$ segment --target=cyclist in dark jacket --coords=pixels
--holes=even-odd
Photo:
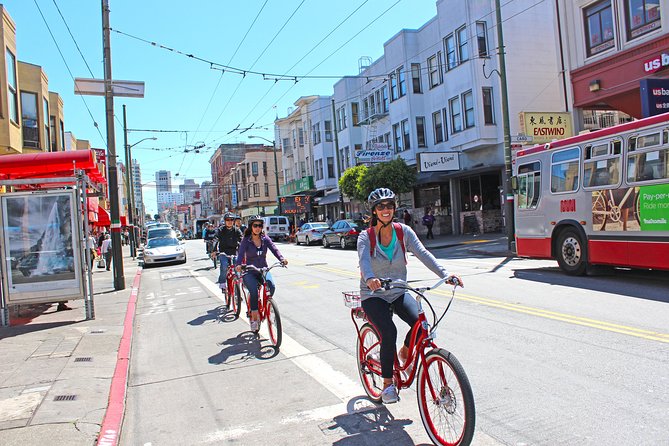
[[[228,264],[228,256],[236,256],[238,247],[242,237],[242,232],[234,226],[234,221],[235,217],[232,213],[228,212],[224,216],[224,224],[217,229],[215,233],[215,240],[217,245],[216,249],[219,254],[220,269],[218,281],[219,286],[224,293],[226,292],[227,284],[226,276]]]
[[[216,232],[215,228],[213,228],[209,222],[207,222],[203,231],[203,239],[205,243],[206,247],[206,253],[210,255],[213,251]]]

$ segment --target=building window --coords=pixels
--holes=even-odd
[[[465,128],[471,128],[475,126],[474,100],[472,91],[470,90],[462,95],[462,101],[464,108],[464,120]]]
[[[476,22],[476,30],[478,50],[478,55],[481,59],[489,56],[488,50],[487,35],[487,27],[486,22]]]
[[[43,105],[44,110],[43,112],[44,140],[44,144],[43,151],[49,151],[49,146],[51,139],[50,135],[49,118],[49,105],[47,99],[43,97]]]
[[[321,123],[316,123],[312,128],[312,140],[314,145],[319,144],[321,143],[320,124]]]
[[[396,72],[394,72],[390,74],[391,94],[391,101],[396,101],[399,97],[397,80],[397,76]]]
[[[263,172],[263,176],[267,177],[268,173],[267,166],[267,162],[265,161],[263,161],[263,168],[262,166]]]
[[[605,0],[584,8],[585,32],[587,40],[586,44],[587,48],[587,55],[590,56],[606,51],[614,46],[614,24],[611,4],[610,0]]]
[[[260,195],[259,189],[259,185],[258,183],[254,183],[253,186],[253,196],[255,197],[259,197]]]
[[[59,121],[60,128],[60,132],[62,149],[64,150],[65,146],[65,139],[64,124],[62,120]]]
[[[401,131],[400,124],[396,124],[392,125],[393,133],[395,153],[399,153],[399,152],[403,151],[402,142],[402,136]]]
[[[303,129],[298,129],[298,136],[299,146],[302,147],[304,146],[304,133]]]
[[[430,88],[433,88],[441,84],[443,80],[443,75],[441,71],[439,61],[441,52],[439,52],[428,59],[428,63],[429,81]]]
[[[463,27],[456,31],[458,39],[458,49],[459,63],[462,63],[469,59],[468,47],[468,43],[467,28]]]
[[[457,59],[455,43],[455,38],[452,33],[444,38],[444,45],[446,56],[447,70],[451,70],[457,66]]]
[[[422,93],[421,76],[421,67],[419,63],[412,63],[411,65],[412,81],[412,85],[413,93]]]
[[[397,69],[397,73],[399,81],[399,97],[401,97],[405,96],[407,92],[406,81],[406,73],[403,66],[402,66]]]
[[[404,119],[406,120],[401,121],[401,127],[403,139],[403,150],[410,150],[411,146],[410,141],[410,127],[408,119]]]
[[[23,147],[39,149],[38,105],[37,96],[38,94],[21,91],[21,98],[22,121],[23,133]]]
[[[269,185],[268,183],[264,183],[264,191],[265,197],[269,197]]]
[[[492,92],[492,88],[488,87],[484,87],[482,90],[483,103],[484,123],[487,124],[495,124],[494,116],[494,112]]]
[[[659,28],[661,26],[660,19],[660,0],[625,0],[625,10],[627,21],[627,28],[628,40],[630,40]]]
[[[425,122],[425,117],[421,116],[416,116],[416,127],[417,141],[418,147],[426,147]]]
[[[374,94],[375,100],[376,109],[380,114],[383,109],[382,106],[382,98],[381,100],[382,91],[380,90],[376,90]],[[373,112],[373,106],[372,108],[372,114]]]
[[[432,114],[433,125],[434,135],[434,144],[438,144],[444,141],[443,127],[442,120],[442,116],[440,110]]]
[[[442,111],[443,132],[443,135],[444,141],[448,140],[448,112],[447,108],[443,108]]]
[[[333,139],[331,124],[331,121],[324,121],[325,141],[330,143]]]
[[[351,105],[352,121],[352,125],[355,126],[359,126],[359,104],[356,102],[352,102]]]
[[[338,131],[342,131],[343,129],[347,128],[346,115],[346,106],[344,105],[338,109],[337,115],[337,119]]]
[[[252,174],[254,177],[258,176],[258,163],[257,161],[253,161],[251,164],[251,170]]]
[[[449,104],[451,120],[451,132],[454,134],[458,132],[462,131],[461,107],[460,102],[460,97],[455,97],[449,100]]]
[[[55,116],[50,116],[49,123],[50,121],[50,134],[51,146],[50,151],[54,152],[58,150],[57,141],[57,137],[58,133],[56,127],[56,125]]]
[[[334,157],[327,157],[327,164],[328,178],[335,178],[334,165]]]
[[[9,118],[14,122],[18,124],[19,123],[18,114],[18,106],[16,64],[16,60],[14,55],[7,47],[6,52],[7,78],[9,107]]]

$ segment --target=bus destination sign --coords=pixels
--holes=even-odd
[[[285,196],[280,198],[281,203],[281,207],[282,213],[287,214],[294,214],[311,213],[311,203],[312,197],[307,195],[294,195],[290,196]]]

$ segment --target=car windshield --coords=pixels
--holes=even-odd
[[[147,246],[149,249],[153,248],[169,246],[174,246],[179,245],[179,241],[175,238],[169,237],[164,237],[160,238],[155,238],[148,241]]]
[[[312,223],[311,226],[312,229],[327,229],[329,226],[325,223]]]
[[[162,228],[158,229],[153,229],[148,232],[148,237],[149,239],[157,237],[166,237],[175,235],[172,229],[166,228]]]

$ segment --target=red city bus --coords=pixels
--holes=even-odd
[[[518,256],[533,258],[555,259],[566,273],[576,275],[585,273],[589,265],[602,265],[669,270],[669,113],[651,117],[529,148],[520,150],[514,156],[515,231]]]

